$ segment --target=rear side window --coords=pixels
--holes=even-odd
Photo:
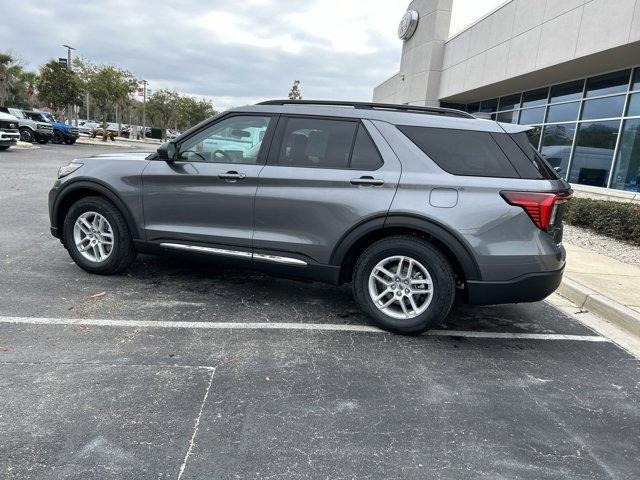
[[[332,120],[311,118],[288,118],[277,162],[280,165],[313,168],[344,169],[348,168],[358,123],[351,121]]]
[[[532,145],[526,131],[521,133],[507,135],[517,144],[525,158],[522,162],[523,167],[521,171],[520,163],[516,165],[523,178],[532,179],[545,179],[554,180],[560,178],[557,173],[542,157]],[[510,159],[513,158],[507,153]],[[518,158],[517,153],[514,158]]]
[[[399,130],[404,134],[437,164],[441,168],[447,172],[455,175],[510,178],[520,178],[515,169],[489,132],[409,126],[398,126]]]
[[[350,168],[356,170],[376,170],[383,165],[383,161],[377,149],[364,126],[359,125],[350,165]]]

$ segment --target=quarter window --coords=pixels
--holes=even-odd
[[[399,130],[404,134],[442,169],[449,173],[456,175],[510,178],[519,178],[518,174],[489,132],[472,131],[409,126],[398,126]]]
[[[196,162],[230,163],[245,164],[255,164],[260,163],[259,155],[262,143],[271,118],[263,116],[236,116],[221,121],[187,139],[180,145],[178,159]]]
[[[381,167],[383,163],[383,161],[375,145],[363,125],[359,125],[350,165],[350,168],[356,170],[375,170]]]
[[[283,139],[277,161],[277,165],[313,168],[342,169],[348,168],[358,124],[353,121],[333,120],[310,118],[288,118],[285,129]]]

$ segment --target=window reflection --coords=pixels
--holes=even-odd
[[[604,122],[588,122],[580,124],[577,135],[575,151],[569,175],[568,182],[601,187],[605,187],[607,183],[612,161],[618,133],[620,121],[606,121]]]
[[[625,121],[623,128],[617,159],[612,181],[611,187],[616,189],[640,192],[640,119],[631,119]]]
[[[544,105],[547,103],[549,88],[542,88],[535,90],[523,93],[522,108]]]
[[[620,93],[627,91],[629,80],[630,70],[625,70],[623,71],[615,72],[587,79],[586,94],[587,97],[591,97],[611,94]]]
[[[585,80],[579,80],[558,85],[551,87],[550,103],[560,102],[574,100],[578,100],[582,98],[584,84]]]
[[[560,166],[559,174],[562,178],[566,177],[573,141],[576,129],[576,123],[571,124],[551,125],[545,126],[542,138],[542,145],[540,151],[551,166],[555,168]]]
[[[536,108],[523,110],[522,109],[520,117],[519,124],[526,125],[544,123],[545,106],[540,108]]]
[[[625,99],[624,95],[617,96],[585,101],[582,114],[581,119],[586,120],[612,118],[621,117],[624,107]]]
[[[629,96],[629,103],[627,111],[627,116],[640,116],[640,94],[634,94]]]
[[[569,103],[554,105],[549,106],[547,116],[547,123],[552,123],[570,121],[577,121],[580,107],[580,102],[572,102],[574,103]]]

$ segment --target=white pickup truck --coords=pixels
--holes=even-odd
[[[18,127],[18,119],[14,116],[6,113],[0,112],[0,151],[6,150],[17,143],[20,138]]]

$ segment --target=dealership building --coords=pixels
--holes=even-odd
[[[530,139],[551,164],[580,191],[593,195],[640,202],[640,0],[510,0],[464,30],[449,38],[452,0],[413,0],[400,24],[399,35],[403,42],[399,72],[375,88],[373,98],[374,102],[451,107],[465,110],[477,116],[531,126]]]

